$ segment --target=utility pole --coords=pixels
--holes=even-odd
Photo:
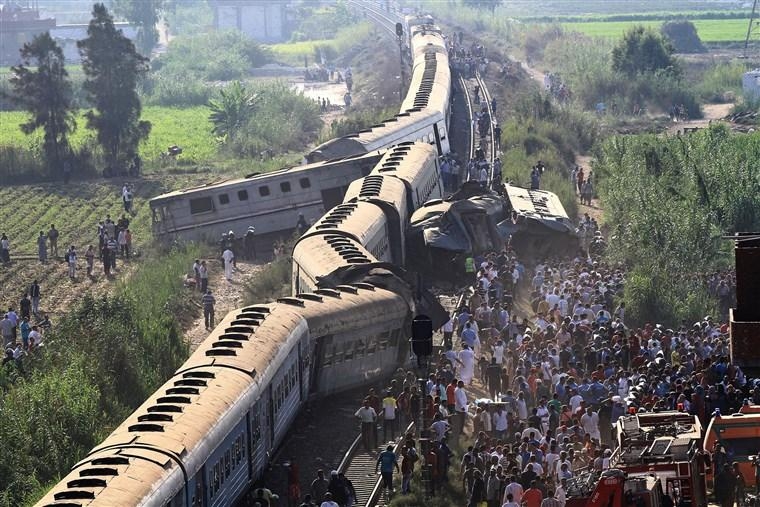
[[[403,97],[405,77],[404,59],[403,48],[403,41],[404,31],[402,23],[398,22],[395,26],[396,33],[398,41],[399,48],[400,62],[400,72],[399,93],[399,97],[401,103],[403,101]]]
[[[758,2],[758,0],[754,0],[753,5],[752,11],[750,16],[747,33],[745,40],[745,44],[744,49],[743,58],[748,58],[748,48],[749,40],[751,35],[753,23]]]

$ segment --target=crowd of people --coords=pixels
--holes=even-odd
[[[17,313],[14,305],[10,305],[0,321],[0,333],[5,353],[2,360],[2,366],[10,365],[15,366],[22,372],[24,368],[24,358],[44,345],[44,333],[51,329],[52,324],[46,313],[40,309],[41,289],[38,281],[34,280],[20,299]]]

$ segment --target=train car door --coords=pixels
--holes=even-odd
[[[437,150],[438,156],[441,156],[445,154],[442,147],[441,139],[438,124],[434,122],[433,127],[434,133],[435,143]]]
[[[206,490],[206,466],[203,464],[193,480],[191,482],[189,486],[189,503],[190,507],[203,507],[207,505],[206,500],[207,491]]]

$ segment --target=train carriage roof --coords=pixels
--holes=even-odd
[[[338,231],[350,235],[352,239],[359,241],[363,245],[367,245],[373,235],[377,234],[377,228],[384,226],[386,222],[385,215],[380,207],[369,202],[360,201],[349,203],[343,203],[333,208],[320,218],[303,236],[309,236],[317,234],[334,233]]]
[[[349,185],[344,198],[344,202],[351,202],[361,200],[376,201],[379,205],[390,204],[401,213],[405,212],[407,208],[406,201],[406,188],[403,182],[397,178],[382,174],[371,174],[365,177],[355,180]]]
[[[371,174],[384,175],[391,175],[408,182],[411,182],[417,179],[421,173],[420,169],[426,165],[437,161],[437,152],[435,148],[429,144],[416,142],[415,143],[407,142],[396,145],[385,153],[378,164],[376,165]]]

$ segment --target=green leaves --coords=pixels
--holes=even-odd
[[[255,110],[256,105],[260,98],[258,94],[249,92],[239,80],[220,90],[218,97],[209,101],[208,107],[211,111],[209,118],[213,125],[213,133],[223,140],[234,134],[249,121]]]
[[[12,68],[13,75],[10,80],[12,87],[12,97],[14,101],[24,107],[30,114],[29,120],[19,126],[23,132],[28,135],[41,128],[44,130],[43,149],[48,168],[51,173],[61,170],[62,160],[66,159],[70,151],[68,136],[76,128],[72,100],[72,88],[64,63],[63,51],[46,31],[21,48],[22,64]]]
[[[137,52],[133,43],[115,28],[112,17],[103,4],[95,4],[93,8],[93,17],[88,28],[88,37],[76,43],[82,56],[83,69],[87,78],[83,86],[94,109],[86,114],[88,128],[94,129],[105,154],[107,169],[116,172],[125,171],[137,152],[137,146],[150,133],[150,123],[139,120],[141,112],[141,103],[137,91],[137,81],[148,71],[147,60]]]
[[[622,39],[612,50],[612,58],[613,68],[631,77],[641,73],[651,73],[661,70],[666,70],[674,75],[680,75],[681,70],[676,60],[672,57],[673,47],[663,36],[650,28],[646,28],[640,24],[625,32]]]
[[[725,233],[756,230],[760,227],[760,134],[734,134],[722,126],[713,126],[700,132],[684,136],[661,136],[647,135],[614,137],[603,143],[599,151],[597,173],[601,175],[601,195],[607,223],[611,229],[608,253],[613,261],[621,261],[649,280],[626,285],[626,300],[632,303],[632,315],[641,319],[657,316],[669,322],[710,313],[705,308],[713,303],[704,296],[705,287],[699,275],[731,265],[730,244],[720,238]]]

